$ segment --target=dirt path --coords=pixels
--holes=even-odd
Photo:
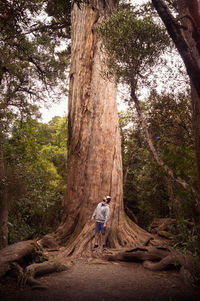
[[[64,301],[62,300],[71,301],[130,301],[128,300],[141,301],[147,300],[150,301],[172,301],[183,300],[195,301],[200,300],[200,292],[189,287],[184,284],[180,276],[176,271],[158,272],[154,272],[144,269],[142,265],[138,263],[125,263],[127,262],[113,263],[109,262],[104,264],[77,262],[67,271],[48,275],[40,278],[42,284],[49,288],[45,290],[34,290],[28,287],[22,290],[20,290],[12,285],[1,285],[1,291],[0,300],[5,301]]]

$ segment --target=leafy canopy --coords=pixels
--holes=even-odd
[[[169,40],[165,30],[163,29],[154,21],[152,16],[143,17],[139,16],[137,11],[130,7],[126,8],[122,8],[101,24],[98,29],[102,40],[103,47],[107,55],[106,63],[108,67],[110,74],[115,76],[116,80],[129,84],[134,82],[136,84],[139,78],[145,78],[150,72],[159,56],[169,43]]]
[[[42,1],[35,0],[27,1],[21,0],[17,1],[13,0],[0,0],[0,95],[1,99],[0,110],[0,133],[6,132],[11,121],[19,116],[21,119],[31,114],[35,114],[35,104],[41,101],[45,101],[49,98],[53,101],[58,101],[59,97],[63,96],[66,91],[66,70],[69,63],[69,50],[65,47],[60,48],[63,42],[63,37],[67,38],[67,30],[70,31],[67,27],[68,23],[62,23],[64,19],[60,15],[56,17],[52,14],[48,17],[49,5],[49,1],[41,0]],[[67,13],[70,14],[69,8]]]

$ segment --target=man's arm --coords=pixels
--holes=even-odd
[[[94,211],[92,217],[92,219],[96,216],[98,207],[98,204]]]
[[[105,220],[104,227],[106,227],[106,225],[109,220],[110,210],[109,206],[107,206],[106,209]]]

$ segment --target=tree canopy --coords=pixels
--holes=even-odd
[[[131,7],[123,7],[115,13],[109,19],[102,22],[98,29],[102,39],[103,46],[103,50],[105,49],[107,56],[106,64],[108,65],[109,71],[117,80],[130,85],[133,81],[136,86],[139,79],[145,79],[152,72],[152,67],[156,65],[156,61],[158,60],[160,55],[170,43],[165,30],[153,20],[153,16],[141,16],[142,13]]]
[[[0,129],[2,134],[5,128],[9,125],[16,114],[19,114],[22,118],[31,114],[35,114],[35,106],[38,101],[45,101],[49,98],[52,101],[58,101],[60,96],[66,91],[66,70],[69,63],[69,53],[67,47],[61,48],[64,39],[70,36],[66,33],[71,29],[66,26],[69,22],[69,18],[63,23],[64,17],[57,16],[49,17],[47,11],[53,15],[49,1],[22,1],[7,1],[1,0],[0,23],[0,57],[0,92],[1,98],[0,113],[1,119]],[[70,12],[69,7],[64,15]]]
[[[172,92],[168,94],[164,93],[160,94],[156,91],[157,85],[150,89],[150,94],[148,98],[140,94],[140,89],[152,80],[152,74],[159,60],[160,55],[172,46],[166,31],[148,8],[148,17],[135,8],[124,6],[99,26],[99,31],[102,41],[102,49],[108,56],[106,60],[109,75],[115,77],[116,81],[127,84],[130,95],[126,96],[130,103],[134,102],[140,122],[134,121],[132,127],[127,126],[131,119],[136,118],[135,113],[132,118],[129,111],[122,119],[121,128],[122,132],[124,177],[124,188],[126,211],[135,221],[139,219],[142,224],[148,223],[155,214],[162,216],[167,215],[174,216],[178,219],[194,218],[196,209],[196,202],[198,198],[198,183],[195,168],[194,135],[192,124],[192,111],[191,100],[186,87],[182,94],[177,94]],[[147,143],[158,165],[156,166],[146,149]],[[141,127],[146,140],[145,142],[140,132]],[[137,212],[136,216],[130,212],[129,207],[133,212]],[[198,225],[196,225],[196,233],[198,233]]]

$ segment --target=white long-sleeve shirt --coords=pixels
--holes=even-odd
[[[110,209],[108,204],[103,204],[105,203],[100,202],[97,206],[92,216],[93,219],[95,217],[97,222],[107,223],[109,219]]]

